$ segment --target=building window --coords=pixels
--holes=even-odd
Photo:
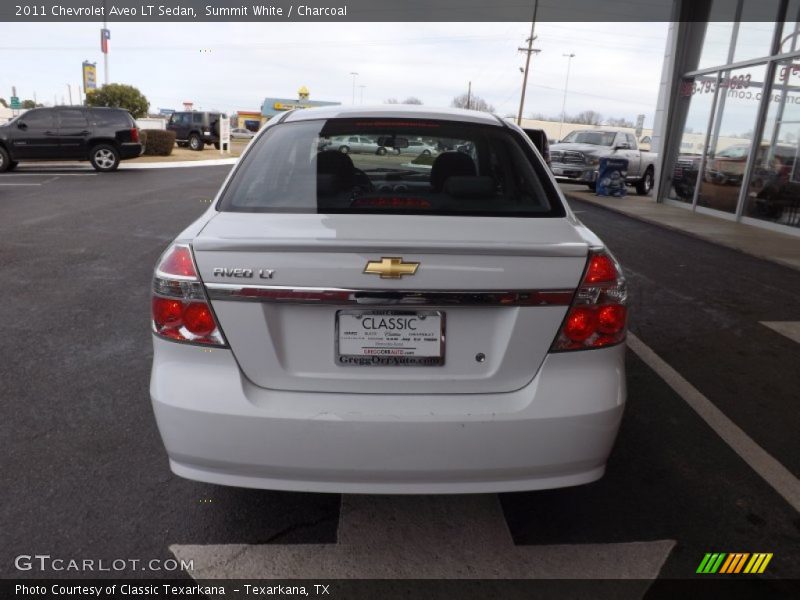
[[[794,227],[800,227],[800,129],[800,58],[777,62],[770,95],[768,112],[750,180],[743,215],[749,217]]]

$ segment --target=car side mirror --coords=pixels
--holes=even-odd
[[[21,122],[17,124],[18,129],[23,130],[23,131],[27,129],[27,124],[23,122]]]

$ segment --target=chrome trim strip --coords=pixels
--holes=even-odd
[[[350,305],[456,306],[567,306],[571,304],[575,289],[463,291],[360,289],[279,286],[241,285],[237,284],[207,283],[206,288],[210,300],[222,300],[279,303]]]

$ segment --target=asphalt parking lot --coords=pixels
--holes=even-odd
[[[13,564],[17,555],[41,553],[64,557],[167,559],[176,556],[196,558],[205,575],[265,576],[266,562],[251,557],[285,560],[279,549],[300,544],[333,546],[343,534],[343,506],[358,514],[374,504],[379,515],[403,515],[418,499],[398,507],[385,498],[271,492],[223,488],[181,480],[170,473],[149,404],[150,334],[148,324],[152,265],[170,240],[205,210],[230,166],[95,173],[85,169],[26,169],[0,176],[0,271],[6,294],[0,307],[4,346],[0,395],[3,400],[4,480],[0,499],[3,528],[0,568],[1,577],[53,577],[53,572],[20,572]],[[800,514],[764,475],[771,468],[757,457],[748,464],[640,354],[628,351],[629,403],[606,476],[594,484],[553,491],[499,495],[498,527],[474,532],[478,546],[510,533],[510,546],[546,552],[550,577],[581,572],[606,552],[618,558],[615,571],[671,578],[692,577],[706,552],[774,553],[763,579],[800,579]],[[800,474],[798,391],[800,387],[800,343],[762,323],[800,321],[800,272],[576,202],[577,216],[606,241],[625,268],[631,288],[631,332],[789,473],[788,489]],[[431,518],[429,542],[436,545],[441,518],[465,507],[478,519],[493,512],[496,499],[457,498],[425,505],[408,518]],[[385,535],[381,556],[403,566],[403,538]],[[176,573],[130,570],[113,575],[175,578]],[[477,574],[485,557],[473,555]],[[226,557],[225,572],[213,558]]]

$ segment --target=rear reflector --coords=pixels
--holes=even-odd
[[[162,256],[156,268],[153,282],[152,315],[152,327],[155,334],[174,341],[224,347],[226,342],[217,322],[194,264],[191,247],[185,244],[174,244]]]
[[[551,352],[558,352],[599,348],[615,345],[624,341],[626,333],[627,318],[626,300],[627,296],[626,284],[620,266],[608,251],[594,251],[590,251],[582,281],[556,338],[551,347]]]

